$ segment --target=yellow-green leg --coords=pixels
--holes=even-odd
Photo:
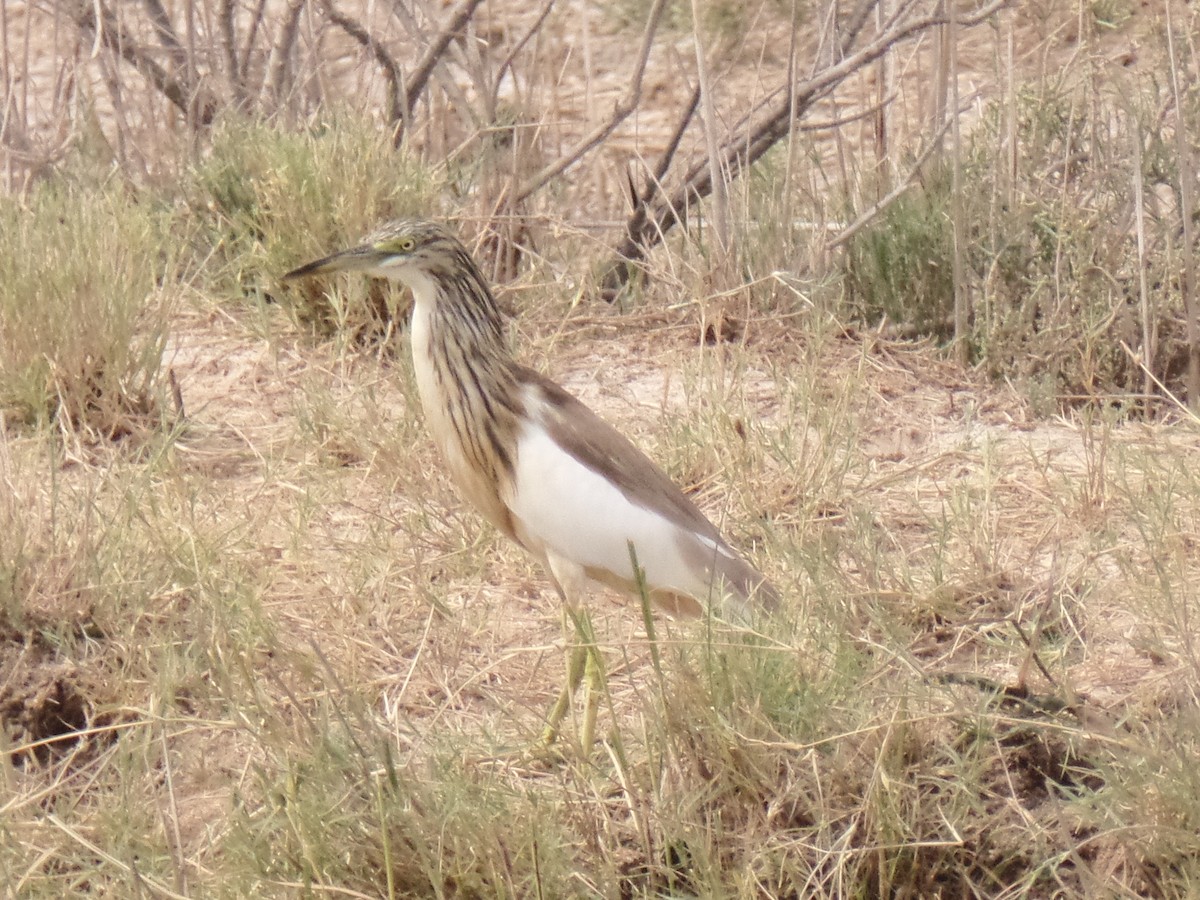
[[[598,648],[593,642],[586,646],[585,679],[585,707],[579,735],[580,745],[584,756],[590,754],[594,741],[597,716],[600,703],[604,693],[604,674]]]
[[[588,646],[581,644],[573,644],[568,651],[567,677],[566,682],[549,715],[541,739],[541,743],[548,746],[556,741],[562,722],[571,706],[574,697],[583,679],[589,655]]]
[[[566,683],[550,712],[540,742],[545,747],[555,742],[559,734],[562,722],[571,708],[580,685],[584,683],[585,697],[585,706],[578,737],[583,754],[589,753],[594,742],[596,722],[600,703],[604,692],[604,676],[602,663],[586,613],[567,612],[574,623],[575,638],[568,652],[567,676]]]

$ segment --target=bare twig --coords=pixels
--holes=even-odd
[[[744,129],[729,139],[719,150],[720,164],[716,169],[736,178],[790,132],[796,117],[803,114],[818,99],[830,93],[851,74],[874,62],[894,46],[945,22],[945,16],[938,14],[909,17],[914,1],[901,2],[887,19],[885,29],[857,51],[849,53],[863,27],[876,0],[865,0],[849,18],[841,35],[841,53],[838,59],[797,86],[784,85],[772,92],[746,117]],[[692,166],[679,186],[669,196],[661,196],[635,228],[631,219],[626,228],[626,234],[616,251],[616,260],[605,276],[606,293],[629,278],[629,263],[638,263],[674,224],[686,221],[687,209],[690,204],[709,195],[712,190],[712,167],[706,158]],[[1007,4],[1008,0],[991,0],[972,12],[955,15],[959,27],[971,27],[984,21]]]
[[[617,104],[610,118],[581,139],[557,160],[549,164],[519,187],[514,198],[515,204],[525,200],[549,181],[560,174],[607,138],[637,107],[641,99],[644,76],[654,38],[667,0],[655,0],[648,16],[638,56],[633,69],[632,79],[628,92]]]
[[[98,1],[77,0],[75,7],[76,22],[83,33],[93,35],[97,44],[102,45],[132,66],[184,114],[189,122],[206,126],[212,123],[218,110],[218,103],[210,96],[200,97],[195,85],[171,75],[153,59],[150,51],[140,45],[118,21],[111,11]],[[101,16],[97,20],[97,10]]]
[[[1175,131],[1180,179],[1180,209],[1182,217],[1183,234],[1181,290],[1186,320],[1188,359],[1185,383],[1188,403],[1192,410],[1200,409],[1200,311],[1197,307],[1193,223],[1195,173],[1191,163],[1191,147],[1188,135],[1185,105],[1183,101],[1183,90],[1179,83],[1179,63],[1176,53],[1170,4],[1166,4],[1166,30],[1171,90],[1176,114]]]
[[[382,44],[373,37],[362,24],[337,10],[333,5],[332,0],[324,0],[323,4],[326,14],[332,23],[336,25],[372,54],[383,71],[388,83],[388,99],[387,120],[390,126],[398,132],[410,109],[404,97],[400,67]]]

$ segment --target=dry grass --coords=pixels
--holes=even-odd
[[[112,440],[157,427],[164,416],[161,356],[173,299],[156,289],[171,264],[159,211],[134,203],[117,185],[64,182],[39,186],[24,201],[6,197],[0,207],[0,225],[6,245],[0,268],[5,289],[0,301],[4,327],[0,343],[0,413],[9,423],[59,424],[65,433],[75,432]]]
[[[1077,403],[1054,381],[1040,391],[955,364],[930,340],[900,340],[851,304],[883,279],[863,270],[853,298],[828,240],[879,196],[880,171],[903,169],[898,143],[918,106],[901,91],[886,146],[851,114],[829,135],[798,135],[730,189],[734,254],[721,263],[704,228],[676,231],[647,261],[651,278],[614,308],[587,300],[606,248],[570,212],[537,198],[502,294],[522,356],[566,385],[646,448],[783,590],[787,610],[745,634],[713,622],[659,622],[649,636],[635,607],[597,595],[590,622],[607,664],[601,747],[550,766],[516,754],[538,735],[564,673],[562,613],[541,571],[464,508],[442,472],[421,422],[399,320],[371,329],[401,298],[349,281],[285,291],[274,276],[389,216],[464,200],[460,228],[501,269],[495,152],[527,173],[546,161],[517,140],[442,155],[427,131],[418,162],[348,111],[295,130],[217,117],[201,154],[164,160],[176,183],[86,189],[9,201],[3,247],[4,374],[73,358],[92,367],[83,385],[26,378],[27,411],[0,429],[0,877],[5,896],[780,896],[1188,896],[1199,875],[1200,783],[1196,782],[1200,507],[1196,420],[1166,401]],[[1099,230],[1122,174],[1080,163],[1074,181],[1045,170],[1072,143],[1023,129],[1019,170],[1046,176],[1004,185],[1004,79],[974,120],[979,204],[1020,197],[991,221],[1015,235],[1059,209],[1057,241],[999,249],[983,237],[964,260],[968,279],[986,253],[1026,278],[984,280],[976,326],[1027,286],[1052,327],[980,350],[1030,361],[1066,345],[1073,367],[1115,347],[1096,326],[1053,343],[1079,308],[1081,267],[1125,279],[1139,264],[1129,229]],[[580,96],[607,98],[642,12],[618,3],[591,31],[583,70],[571,68],[570,23],[554,16],[529,61],[565,74],[537,85],[524,111],[566,144],[595,123],[562,116]],[[1023,7],[993,42],[967,37],[967,72],[986,73],[1010,25],[1026,66],[1053,66],[1086,43],[1088,65],[1151,26],[1112,4]],[[749,96],[777,60],[755,48],[788,14],[771,6],[753,29],[722,4],[698,6],[727,90]],[[603,220],[624,195],[619,170],[589,161],[570,174],[570,205]],[[922,255],[909,205],[893,204],[872,237],[907,266]],[[928,70],[928,46],[893,59],[896,90]],[[1055,93],[1088,111],[1067,130],[1103,122],[1106,94]],[[1178,258],[1171,230],[1146,230],[1155,266]],[[689,16],[676,4],[666,30],[691,47]],[[669,100],[685,86],[654,66],[648,75]],[[671,118],[647,111],[646,131],[663,138]],[[1063,34],[1102,15],[1111,33]],[[1145,145],[1167,174],[1171,140]],[[1111,132],[1149,122],[1138,104]],[[1168,311],[1176,296],[1163,281],[1153,303]],[[917,308],[946,318],[945,293]],[[85,140],[70,166],[96,167]],[[121,133],[133,143],[143,120],[126,118]],[[630,151],[620,131],[600,155]],[[915,275],[890,286],[898,303]],[[864,83],[854,109],[878,94]]]
[[[1137,892],[1168,893],[1187,862],[1189,718],[1196,661],[1189,644],[1195,574],[1185,548],[1200,502],[1184,461],[1198,439],[1186,433],[1093,421],[1031,423],[1020,399],[965,378],[929,350],[829,332],[798,349],[761,332],[756,346],[696,344],[697,322],[646,331],[612,320],[623,340],[597,340],[549,307],[524,319],[530,356],[553,344],[558,375],[648,444],[766,566],[792,599],[791,612],[752,640],[686,623],[660,623],[661,675],[632,610],[599,597],[594,628],[609,660],[606,752],[544,771],[504,756],[536,736],[562,666],[557,605],[539,573],[459,507],[414,420],[407,364],[323,346],[278,351],[231,315],[180,321],[172,360],[190,410],[189,428],[145,462],[116,453],[75,465],[50,495],[40,437],[8,438],[9,483],[25,486],[6,510],[7,534],[22,532],[20,592],[10,614],[4,705],[10,731],[5,871],[21,896],[92,890],[289,895],[305,884],[372,895],[417,893],[610,894],[671,891],[791,894],[961,890],[1083,894],[1113,878]],[[278,316],[276,344],[296,333]]]

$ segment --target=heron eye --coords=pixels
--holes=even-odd
[[[411,252],[415,247],[415,240],[410,237],[400,238],[397,244],[400,251],[403,252]]]

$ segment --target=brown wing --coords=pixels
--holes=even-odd
[[[688,557],[694,559],[697,569],[717,576],[744,600],[756,595],[769,608],[777,603],[777,593],[754,567],[740,557],[724,540],[718,530],[662,469],[624,436],[560,386],[530,369],[518,366],[513,370],[518,382],[540,392],[546,414],[544,424],[553,440],[576,459],[617,486],[630,501],[662,516],[688,533],[715,543],[720,550],[715,550],[702,540],[692,539],[684,549]]]
[[[548,416],[544,424],[554,440],[576,459],[617,486],[628,499],[660,515],[678,526],[724,544],[717,529],[667,475],[648,457],[623,435],[560,386],[530,369],[520,367],[515,374],[520,384],[533,387],[541,393]]]

